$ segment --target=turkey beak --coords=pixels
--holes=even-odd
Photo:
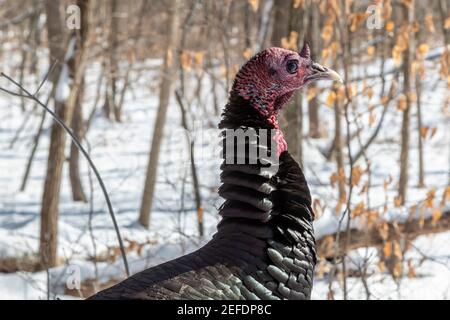
[[[306,82],[311,82],[321,80],[329,80],[336,81],[339,83],[343,83],[343,81],[339,74],[333,70],[321,65],[317,63],[312,63],[310,67],[309,66],[310,72],[310,73],[305,79]]]

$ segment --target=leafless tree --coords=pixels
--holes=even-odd
[[[413,60],[413,56],[415,48],[414,43],[414,36],[411,31],[410,27],[414,21],[414,0],[411,5],[406,4],[402,4],[403,24],[402,34],[397,35],[400,37],[407,37],[409,41],[407,41],[407,48],[403,54],[403,91],[405,99],[401,131],[400,171],[398,193],[399,203],[404,204],[405,203],[407,194],[409,157],[410,127],[410,115],[412,104],[411,84],[412,80],[411,64]]]
[[[170,0],[168,8],[167,31],[167,39],[164,54],[164,63],[162,69],[162,78],[160,86],[159,104],[157,114],[155,119],[153,135],[150,150],[149,159],[142,198],[139,219],[140,224],[147,228],[150,226],[150,213],[152,208],[158,163],[164,128],[169,101],[172,90],[172,84],[176,70],[176,59],[173,58],[176,51],[178,32],[178,21],[179,17],[178,8],[180,4],[179,0]]]
[[[57,265],[57,231],[59,204],[59,198],[63,165],[65,158],[64,152],[66,136],[64,130],[55,123],[51,127],[51,136],[47,166],[47,171],[42,199],[41,214],[40,245],[40,260],[42,267],[46,268]],[[79,93],[86,64],[87,53],[82,42],[79,41],[81,32],[73,32],[69,38],[68,48],[64,58],[63,63],[55,94],[55,110],[57,115],[66,123],[70,123],[77,98]],[[61,33],[64,29],[59,12],[59,2],[47,1],[47,5],[48,31],[50,40],[64,37]],[[88,21],[90,13],[90,0],[78,0],[77,4],[81,10],[81,24],[82,28],[87,28],[89,24]],[[70,92],[67,98],[61,94],[62,86],[67,85],[64,68],[68,75],[70,62],[77,65],[77,72],[72,77]],[[49,18],[53,14],[58,18]],[[64,51],[57,52],[62,55]]]

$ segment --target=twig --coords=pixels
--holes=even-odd
[[[89,186],[90,194],[89,203],[90,201],[89,208],[89,214],[88,225],[89,233],[90,235],[93,248],[93,255],[94,269],[95,279],[98,279],[98,275],[99,275],[98,271],[97,260],[97,249],[92,225],[94,210],[94,192],[92,175],[90,169],[88,172]],[[89,153],[91,150],[91,148],[89,143],[87,139],[85,138],[86,143]]]
[[[190,139],[189,134],[189,129],[186,118],[186,110],[180,94],[177,89],[175,92],[176,99],[179,105],[182,117],[182,125],[186,132],[189,146],[190,150],[190,159],[191,171],[193,183],[196,205],[197,210],[198,226],[199,236],[203,238],[204,232],[203,213],[202,202],[199,185],[197,171],[195,164],[194,150],[195,150],[194,142]]]

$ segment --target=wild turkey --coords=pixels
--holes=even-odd
[[[312,223],[314,216],[311,206],[310,192],[302,170],[287,150],[287,145],[278,124],[278,113],[295,91],[313,81],[321,79],[340,80],[339,76],[333,71],[311,61],[309,49],[306,44],[300,53],[278,48],[269,48],[256,55],[243,66],[236,77],[219,126],[225,133],[239,129],[246,134],[251,129],[257,140],[248,137],[238,141],[236,146],[224,144],[225,149],[223,153],[225,160],[221,167],[221,186],[218,192],[225,200],[219,212],[223,218],[217,227],[218,231],[206,245],[192,253],[140,272],[112,287],[93,295],[91,299],[309,299],[311,294],[314,268],[316,261],[315,243]],[[259,152],[256,164],[248,148],[255,140],[258,148],[266,151],[266,159],[259,156],[265,152]],[[271,129],[274,135],[263,135],[261,129]],[[239,143],[246,146],[244,154],[235,151],[239,148]],[[275,151],[277,157],[272,157]]]

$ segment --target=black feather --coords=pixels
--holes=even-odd
[[[288,152],[282,152],[276,172],[272,163],[242,164],[222,164],[220,195],[226,199],[219,212],[222,216],[217,232],[208,244],[194,252],[179,258],[148,269],[134,275],[120,283],[93,296],[89,299],[287,299],[310,299],[314,268],[316,261],[315,244],[312,223],[314,216],[311,207],[311,197],[306,180],[301,169]],[[227,129],[249,128],[260,129],[272,129],[273,125],[242,98],[232,92],[218,128]]]

